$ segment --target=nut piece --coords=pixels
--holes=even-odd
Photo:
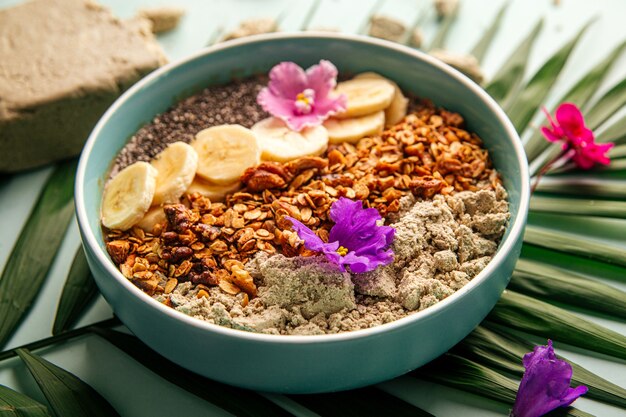
[[[229,281],[227,280],[220,280],[218,285],[219,285],[220,290],[221,289],[228,294],[232,295],[236,295],[241,292],[241,289]]]
[[[484,80],[484,75],[477,60],[474,56],[465,54],[457,54],[444,50],[436,49],[428,53],[432,56],[453,67],[467,76],[480,85]]]
[[[459,0],[434,0],[434,7],[438,17],[441,19],[452,14],[456,12],[456,11],[459,6]]]
[[[262,18],[258,19],[249,19],[241,22],[238,27],[224,36],[222,40],[224,41],[259,34],[276,32],[278,25],[276,20],[272,18]]]
[[[129,254],[130,246],[130,242],[122,240],[115,240],[107,243],[107,250],[113,261],[118,265],[124,263]]]
[[[164,290],[164,293],[167,294],[171,293],[174,290],[178,284],[178,280],[175,278],[170,278],[166,283]]]
[[[255,297],[257,294],[257,289],[252,277],[248,272],[237,265],[233,265],[231,274],[233,283],[235,284],[251,297]]]
[[[410,35],[410,41],[411,45],[417,48],[421,48],[423,43],[424,37],[423,32],[420,27],[415,27],[412,31]]]
[[[137,16],[148,19],[152,25],[152,33],[162,33],[174,29],[179,23],[182,17],[185,13],[184,9],[177,7],[169,6],[158,6],[154,7],[142,8],[137,12]]]
[[[400,21],[387,16],[375,15],[370,18],[369,35],[375,37],[395,42],[400,42],[406,31],[406,26]]]

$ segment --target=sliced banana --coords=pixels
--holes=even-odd
[[[152,205],[158,205],[166,203],[177,203],[182,195],[192,182],[195,176],[198,165],[198,156],[195,150],[189,145],[183,142],[176,142],[171,144],[156,157],[151,164],[158,172],[156,180],[156,189]]]
[[[140,221],[135,225],[142,229],[146,232],[150,233],[154,230],[154,226],[157,224],[166,222],[166,218],[165,213],[162,206],[152,206]]]
[[[289,129],[283,121],[277,118],[271,117],[260,121],[250,128],[257,136],[262,153],[262,159],[281,162],[285,162],[305,156],[318,155],[322,154],[327,148],[329,137],[326,129],[322,126],[308,127],[298,132]]]
[[[157,172],[148,162],[136,162],[119,172],[107,185],[104,190],[101,213],[103,225],[110,229],[127,230],[141,220],[150,207],[155,193]]]
[[[190,144],[198,155],[198,162],[197,175],[210,182],[220,185],[229,185],[238,181],[240,177],[247,168],[256,165],[260,162],[260,150],[256,136],[251,130],[239,125],[220,125],[197,132],[195,140]]]
[[[210,183],[197,176],[186,191],[186,194],[198,193],[209,198],[210,202],[221,202],[225,199],[226,195],[234,193],[242,188],[242,184],[238,181],[228,185],[221,185]]]
[[[385,123],[385,114],[382,110],[375,113],[364,116],[345,119],[329,119],[325,121],[323,125],[327,129],[329,137],[331,143],[336,143],[349,142],[354,143],[364,137],[379,134],[383,131]]]
[[[336,116],[338,118],[346,118],[367,115],[387,108],[391,103],[395,94],[395,90],[393,85],[384,79],[372,78],[356,78],[351,80],[339,83],[334,91],[338,94],[345,94],[347,98],[347,107],[346,111]]]
[[[398,123],[406,116],[409,103],[409,99],[404,96],[398,85],[394,82],[374,72],[367,72],[356,75],[354,78],[359,79],[363,78],[368,79],[383,79],[390,83],[394,86],[395,93],[390,105],[385,110],[385,116],[386,126],[389,127]]]

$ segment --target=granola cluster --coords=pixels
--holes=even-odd
[[[237,295],[244,307],[257,293],[256,282],[243,266],[260,250],[269,254],[280,253],[286,256],[309,256],[314,254],[305,248],[285,216],[290,216],[304,223],[326,242],[332,223],[329,218],[329,209],[333,202],[342,196],[363,201],[363,206],[376,208],[387,220],[401,209],[400,198],[409,194],[427,200],[438,194],[446,195],[461,191],[494,190],[501,182],[491,165],[488,153],[477,136],[463,129],[463,119],[459,114],[436,108],[431,103],[423,103],[400,123],[387,130],[381,136],[364,138],[354,145],[346,143],[331,146],[322,157],[305,157],[285,163],[264,162],[247,170],[241,179],[246,188],[227,197],[225,202],[213,202],[199,194],[187,194],[180,203],[165,206],[166,221],[156,225],[150,234],[135,226],[128,231],[110,230],[105,232],[108,252],[125,277],[149,295],[169,294],[182,282],[189,282],[199,289],[198,297],[207,296],[209,287],[217,286],[228,294]]]

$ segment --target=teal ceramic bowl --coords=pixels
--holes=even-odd
[[[225,383],[257,390],[288,393],[311,393],[344,390],[372,384],[401,375],[436,358],[461,340],[479,324],[496,303],[507,284],[520,250],[529,201],[528,168],[521,142],[505,113],[482,89],[455,70],[416,50],[387,42],[364,37],[318,33],[265,35],[224,43],[204,50],[186,59],[168,65],[148,75],[117,100],[97,124],[84,148],[77,174],[75,195],[78,220],[87,259],[102,294],[125,325],[145,343],[168,359],[194,372]],[[448,298],[425,310],[396,321],[369,329],[334,335],[308,336],[285,336],[254,334],[213,325],[187,316],[161,304],[139,290],[120,273],[106,252],[100,225],[100,206],[103,186],[111,161],[137,129],[181,98],[209,85],[228,82],[232,77],[265,72],[280,61],[293,61],[304,67],[317,63],[322,59],[330,60],[343,72],[375,71],[397,82],[402,89],[433,100],[436,104],[458,112],[465,117],[469,129],[479,133],[489,151],[509,193],[511,218],[507,231],[495,257],[482,272],[463,288]]]

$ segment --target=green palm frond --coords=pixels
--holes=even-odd
[[[608,167],[582,172],[567,164],[542,178],[531,200],[529,220],[520,259],[508,290],[483,324],[449,353],[410,375],[466,391],[510,405],[514,399],[522,369],[520,357],[534,346],[518,333],[523,332],[566,343],[578,348],[626,359],[626,337],[583,319],[560,306],[569,306],[603,314],[621,322],[626,320],[625,293],[602,280],[626,283],[626,247],[623,243],[626,227],[626,115],[615,117],[626,104],[626,79],[621,80],[596,99],[596,94],[626,47],[626,42],[621,42],[569,89],[558,102],[572,101],[582,108],[588,125],[597,132],[597,142],[616,142],[616,147],[609,153],[614,162]],[[345,393],[310,396],[270,396],[230,387],[198,376],[164,359],[133,336],[101,327],[68,330],[84,312],[97,289],[88,271],[83,252],[79,250],[70,269],[60,301],[50,342],[95,332],[153,372],[183,389],[236,415],[285,416],[290,414],[280,401],[320,415],[371,415],[382,414],[431,416],[426,412],[374,387]],[[21,321],[43,284],[72,216],[72,183],[76,162],[67,162],[57,167],[45,186],[11,254],[0,279],[0,345],[4,344]],[[528,60],[544,25],[544,19],[540,19],[516,47],[485,88],[506,110],[519,133],[526,138],[525,147],[533,175],[561,150],[545,141],[538,131],[530,132],[530,123],[548,97],[590,22],[560,48],[525,82]],[[106,400],[77,378],[26,350],[19,350],[20,354],[50,402],[52,414],[42,404],[0,385],[0,414],[7,405],[17,410],[9,416],[90,415],[116,415]],[[588,397],[624,408],[625,390],[574,364],[574,383],[590,386]],[[483,60],[497,35],[508,6],[506,1],[471,51],[479,61]],[[443,48],[458,16],[458,10],[440,22],[430,48]],[[301,27],[307,29],[322,0],[313,0]],[[371,16],[381,8],[385,0],[375,0],[359,32],[365,33]],[[590,416],[572,407],[553,412],[549,415]],[[431,14],[422,12],[413,26],[420,26]],[[210,44],[219,39],[223,29],[215,28]],[[0,360],[13,356],[13,350],[0,353]],[[32,277],[27,286],[21,276]],[[32,349],[48,345],[43,340]],[[26,258],[32,253],[38,253],[34,260]],[[6,179],[0,176],[0,188]]]
[[[119,417],[119,415],[107,401],[91,387],[77,377],[27,350],[19,349],[17,353],[24,363],[44,394],[50,405],[54,415],[58,417]]]
[[[520,92],[511,96],[503,106],[518,132],[523,132],[532,118],[544,101],[561,72],[573,50],[591,23],[591,21],[583,26],[574,37],[549,58],[530,80]]]
[[[622,360],[626,359],[626,337],[604,327],[583,319],[566,310],[524,295],[506,289],[501,299],[487,317],[487,321],[494,322],[514,329],[565,343],[595,352],[615,357]]]
[[[76,160],[60,164],[54,171],[45,185],[13,249],[0,278],[0,343],[0,347],[5,344],[28,310],[43,284],[57,252],[63,240],[65,232],[73,214],[73,188]]]
[[[80,318],[84,311],[91,303],[99,292],[88,265],[86,257],[82,247],[77,250],[67,278],[65,282],[58,306],[52,331],[54,335],[67,330]]]
[[[544,20],[540,19],[524,40],[515,48],[510,56],[505,60],[503,65],[496,73],[491,81],[486,85],[486,91],[496,100],[502,104],[512,95],[517,93],[522,82],[527,65],[529,57],[535,42],[544,24]]]

